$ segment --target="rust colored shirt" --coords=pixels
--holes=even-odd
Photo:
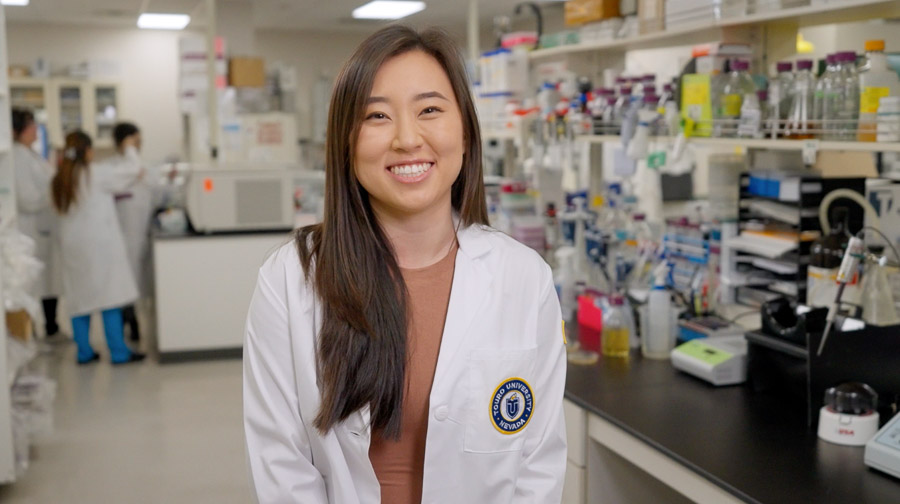
[[[431,266],[419,269],[401,269],[409,293],[408,306],[410,317],[407,335],[408,341],[408,361],[406,375],[406,391],[403,399],[400,440],[396,441],[384,438],[375,431],[370,445],[369,456],[381,487],[381,502],[393,504],[421,503],[426,438],[428,421],[429,399],[438,358],[451,290],[457,247],[455,242],[446,257]]]

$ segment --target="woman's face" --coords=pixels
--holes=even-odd
[[[17,140],[24,145],[29,146],[34,143],[37,138],[37,125],[35,121],[30,121],[26,127],[22,130]]]
[[[451,205],[451,188],[461,169],[464,150],[464,137],[461,113],[449,79],[442,67],[434,58],[420,51],[411,51],[395,57],[385,62],[376,74],[363,121],[355,148],[355,174],[360,183],[369,194],[373,209],[379,213],[387,213],[400,217],[418,214],[429,210]]]

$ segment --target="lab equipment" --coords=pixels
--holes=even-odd
[[[604,311],[603,316],[601,342],[602,354],[607,357],[628,357],[630,348],[629,337],[629,329],[624,310],[625,305],[623,296],[616,294],[609,297],[608,309]]]
[[[742,335],[688,341],[680,345],[671,351],[671,359],[673,367],[717,386],[738,384],[746,381],[747,371],[747,342]]]
[[[825,404],[820,411],[818,427],[818,438],[832,443],[851,446],[865,446],[875,435],[878,429],[879,415],[876,410],[878,394],[867,384],[855,382],[850,382],[827,389],[825,393]]]
[[[813,117],[813,101],[816,82],[816,77],[811,73],[813,60],[798,60],[797,65],[797,72],[793,81],[793,91],[790,111],[788,117],[787,133],[789,137],[796,139],[805,139],[814,138],[813,132],[815,128],[812,123]]]
[[[862,240],[856,237],[851,237],[843,257],[842,262],[837,274],[836,281],[838,284],[838,289],[833,303],[830,307],[826,319],[826,325],[821,342],[816,353],[821,355],[840,306],[842,294],[848,282],[853,278],[860,261],[864,256],[864,248]]]
[[[865,448],[864,460],[866,465],[889,474],[900,479],[900,414],[897,414],[890,420],[876,433],[874,437],[867,442]]]
[[[715,108],[716,132],[718,137],[736,137],[736,126],[739,119],[744,98],[747,95],[755,95],[757,89],[749,73],[749,62],[745,60],[733,60],[732,65],[732,70],[725,80],[720,92],[717,97],[717,104]]]

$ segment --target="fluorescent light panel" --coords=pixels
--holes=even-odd
[[[352,14],[353,18],[360,19],[379,19],[388,20],[399,19],[421,11],[425,9],[425,3],[421,1],[402,1],[374,0],[353,10]]]
[[[29,4],[29,0],[0,0],[0,4],[7,6],[26,6]]]
[[[137,24],[138,27],[144,29],[157,29],[180,30],[185,28],[190,23],[190,16],[185,14],[144,13],[140,15]]]

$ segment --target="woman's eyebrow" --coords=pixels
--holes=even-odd
[[[449,101],[443,94],[437,91],[431,91],[420,93],[414,96],[414,101],[418,101],[433,98],[437,98]],[[370,96],[366,102],[367,105],[375,103],[389,103],[390,101],[388,98],[380,96]]]

